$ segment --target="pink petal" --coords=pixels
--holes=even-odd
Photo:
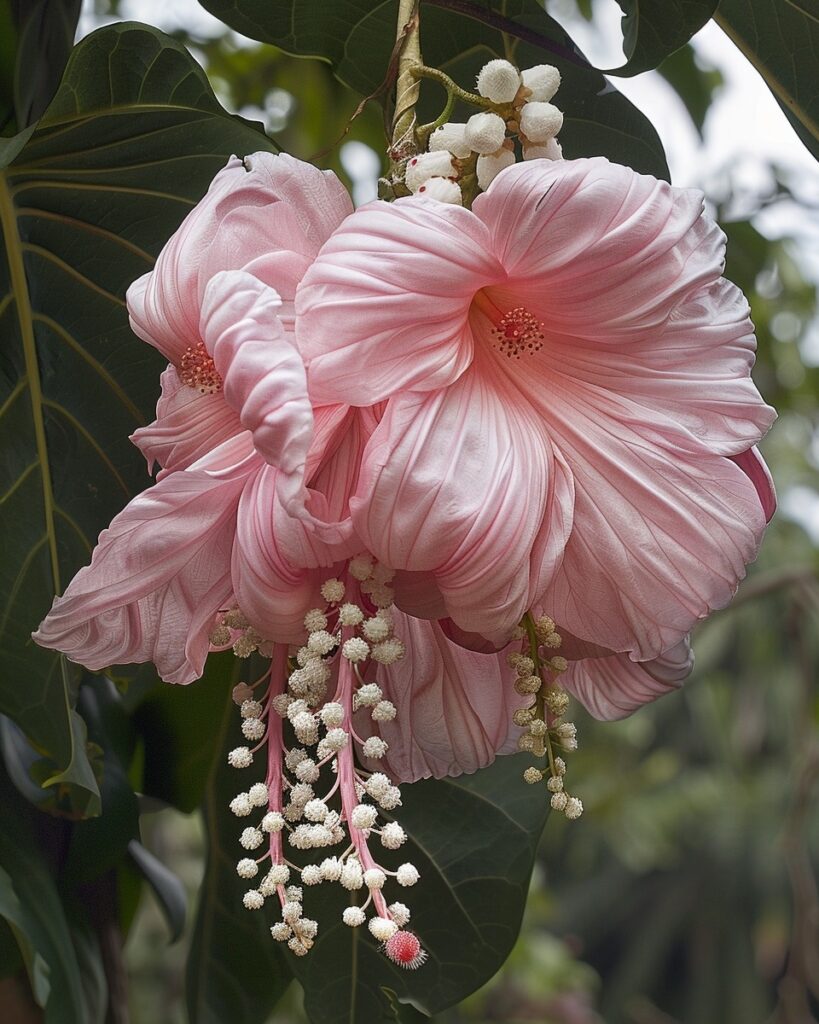
[[[554,443],[572,468],[576,494],[574,525],[562,563],[543,602],[549,615],[576,636],[615,651],[629,651],[637,660],[653,659],[682,639],[696,621],[728,603],[758,550],[765,524],[757,493],[749,478],[728,459],[716,455],[659,413],[649,420],[642,409],[627,400],[565,378],[555,370],[552,388],[526,387],[530,401],[539,406]]]
[[[607,657],[570,662],[568,670],[560,677],[561,683],[574,694],[594,717],[603,720],[613,720],[626,717],[642,705],[648,703],[681,686],[693,668],[693,655],[687,637],[656,660],[640,663],[631,661],[625,653]]]
[[[449,615],[460,628],[502,643],[550,580],[560,560],[572,521],[572,480],[531,411],[513,392],[497,390],[476,365],[444,392],[402,394],[391,401],[365,453],[358,490],[351,502],[354,525],[366,548],[386,564],[398,570],[432,573]]]
[[[394,615],[397,633],[407,646],[406,657],[390,666],[379,666],[376,678],[385,696],[397,707],[397,717],[391,722],[378,723],[377,732],[389,743],[389,750],[382,762],[398,781],[409,782],[428,777],[439,778],[473,772],[493,761],[496,754],[514,749],[520,730],[512,725],[513,711],[523,703],[513,687],[513,675],[501,655],[478,654],[464,650],[447,639],[437,624],[412,618],[397,611]]]
[[[308,364],[311,394],[317,403],[343,401],[358,405],[370,405],[401,389],[434,389],[454,382],[472,361],[471,342],[464,323],[475,290],[501,277],[503,272],[490,252],[488,232],[467,209],[415,198],[389,203],[376,202],[361,208],[345,221],[326,244],[299,287],[296,298],[298,344]]]
[[[231,596],[230,559],[238,500],[256,460],[252,457],[233,463],[238,449],[229,443],[209,458],[210,469],[202,468],[173,473],[132,500],[101,535],[90,565],[77,574],[62,597],[58,597],[34,638],[42,646],[62,651],[68,658],[96,671],[117,664],[153,661],[163,679],[173,683],[187,683],[201,675],[208,650],[208,637],[216,611],[225,607]]]
[[[756,489],[767,523],[771,520],[776,510],[777,502],[775,487],[771,474],[758,449],[755,447],[730,458],[747,474]]]
[[[157,479],[162,479],[168,472],[185,469],[210,451],[243,431],[238,415],[225,403],[223,394],[202,394],[198,390],[182,384],[175,368],[170,365],[161,376],[162,393],[157,405],[157,419],[147,426],[137,429],[130,438],[147,459],[149,473],[156,462],[163,468]],[[248,433],[248,455],[253,448]]]
[[[242,426],[252,432],[254,447],[269,464],[280,469],[279,485],[286,507],[302,500],[306,459],[313,432],[312,406],[308,398],[304,365],[300,355],[285,333],[278,319],[279,298],[275,292],[246,272],[228,271],[215,274],[205,290],[201,318],[201,334],[223,380],[224,400],[238,413]]]
[[[510,279],[489,293],[501,309],[523,304],[544,323],[545,344],[541,359],[558,365],[565,374],[626,395],[650,411],[660,409],[721,454],[737,454],[758,441],[776,416],[763,402],[749,377],[756,345],[747,303],[739,290],[722,278],[725,236],[703,213],[700,193],[680,190],[601,159],[520,164],[502,173],[473,207],[492,233],[492,244]]]

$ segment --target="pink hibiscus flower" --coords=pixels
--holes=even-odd
[[[335,403],[313,409],[306,395],[304,369],[293,339],[293,301],[297,285],[319,248],[352,208],[348,195],[334,176],[287,156],[256,155],[243,161],[233,158],[216,177],[207,194],[163,249],[153,271],[132,284],[127,297],[134,332],[169,358],[155,421],[132,436],[149,463],[161,466],[156,484],[135,498],[101,536],[90,565],[80,571],[34,635],[37,641],[96,671],[114,664],[153,661],[165,681],[187,683],[201,676],[217,613],[238,605],[256,632],[267,640],[288,644],[304,641],[304,612],[323,603],[319,587],[363,546],[353,535],[348,506],[363,447],[378,422],[373,412]],[[401,781],[477,770],[514,743],[511,715],[520,702],[503,658],[460,650],[437,624],[395,613],[396,629],[414,651],[411,677],[405,664],[373,666],[372,676],[403,711],[407,743],[393,736],[385,766]]]
[[[775,501],[770,477],[754,448],[775,417],[750,380],[755,341],[744,296],[722,277],[724,235],[703,213],[701,194],[680,190],[602,159],[521,163],[501,173],[470,210],[418,198],[366,205],[348,218],[326,243],[296,292],[297,334],[314,402],[341,401],[364,407],[387,402],[365,451],[359,481],[350,502],[354,527],[367,549],[396,570],[397,602],[410,613],[452,618],[456,627],[504,643],[526,610],[537,604],[599,661],[575,661],[563,679],[593,711],[606,717],[622,715],[680,680],[691,667],[685,637],[697,621],[729,601],[757,549]]]

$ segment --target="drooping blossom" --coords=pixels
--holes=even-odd
[[[399,605],[416,614],[451,617],[457,628],[503,643],[525,612],[536,604],[599,660],[572,663],[563,678],[598,715],[615,718],[677,683],[691,666],[684,640],[695,622],[728,603],[757,549],[774,503],[772,484],[755,446],[775,418],[749,378],[756,345],[745,299],[723,276],[724,235],[703,213],[702,197],[600,159],[525,163],[503,171],[470,210],[418,198],[362,206],[332,234],[296,291],[297,334],[314,403],[333,398],[363,407],[387,403],[367,447],[351,505],[354,528],[368,550],[395,569]]]

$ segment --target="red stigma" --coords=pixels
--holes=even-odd
[[[426,961],[428,954],[422,948],[419,940],[415,934],[409,931],[399,930],[384,944],[384,951],[390,960],[402,967],[408,969],[417,969]]]
[[[222,390],[222,380],[203,342],[200,341],[195,347],[189,346],[182,355],[178,368],[178,373],[182,383],[199,391],[204,394],[213,394]]]

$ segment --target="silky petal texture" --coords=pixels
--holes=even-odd
[[[460,628],[503,642],[550,580],[560,560],[572,523],[572,481],[526,403],[516,402],[514,393],[497,391],[473,368],[449,389],[431,394],[411,393],[392,399],[365,453],[360,485],[350,503],[355,527],[364,544],[379,560],[398,570],[432,573],[449,615]]]
[[[575,519],[562,563],[542,601],[547,612],[574,635],[642,661],[657,657],[684,637],[696,621],[728,603],[745,573],[745,564],[755,559],[766,522],[756,490],[748,476],[729,459],[714,455],[695,438],[658,414],[649,422],[642,409],[626,399],[554,374],[554,386],[547,392],[533,384],[525,386],[528,397],[540,410],[554,443],[571,467],[575,485]]]
[[[170,472],[185,469],[227,440],[244,432],[237,413],[226,404],[221,394],[202,394],[197,390],[181,383],[176,369],[170,365],[161,376],[161,396],[157,405],[157,419],[147,426],[138,429],[129,437],[145,456],[150,473],[155,463],[163,467],[156,479],[161,479]],[[252,449],[251,435],[247,433],[248,454]]]
[[[680,687],[693,669],[693,655],[687,637],[657,660],[637,664],[623,654],[600,658],[571,662],[568,669],[560,677],[561,682],[586,708],[593,716],[601,720],[614,720],[626,717],[638,708]]]
[[[503,278],[503,270],[491,254],[489,233],[469,210],[416,197],[393,203],[376,202],[360,208],[331,237],[303,279],[296,296],[297,341],[307,363],[311,395],[316,403],[343,401],[355,405],[370,405],[404,389],[432,390],[453,383],[471,362],[471,343],[463,325],[475,290]]]
[[[205,289],[201,318],[201,334],[222,379],[225,402],[238,413],[243,427],[251,431],[255,448],[269,464],[280,469],[279,490],[285,505],[290,511],[303,502],[304,470],[313,432],[313,411],[308,395],[303,361],[278,320],[279,299],[277,294],[247,272],[218,272]]]
[[[128,291],[127,298],[132,327],[139,337],[158,348],[172,362],[177,364],[187,346],[199,342],[199,306],[208,280],[219,271],[241,269],[252,261],[279,250],[293,254],[294,263],[304,268],[338,224],[353,210],[348,194],[335,176],[289,156],[258,153],[241,160],[233,156],[214,179],[205,197],[198,203],[160,253],[153,271],[136,281]],[[280,283],[267,277],[266,282],[292,301],[295,283],[290,273]]]
[[[495,252],[509,275],[508,282],[490,293],[501,309],[523,304],[544,323],[544,360],[558,362],[563,372],[627,395],[650,410],[660,409],[722,454],[737,454],[757,442],[773,422],[776,413],[762,402],[750,376],[756,346],[747,303],[739,290],[723,279],[725,236],[703,212],[701,193],[679,189],[600,159],[518,165],[502,173],[474,204],[475,213],[487,223]]]
[[[756,489],[767,523],[771,520],[776,510],[777,500],[773,479],[767,466],[756,447],[754,447],[738,455],[732,456],[732,460],[746,473]]]
[[[152,661],[165,681],[185,684],[201,676],[208,650],[208,635],[218,609],[225,607],[232,593],[230,562],[238,500],[256,458],[240,458],[242,447],[230,442],[188,471],[173,473],[130,502],[101,535],[89,566],[79,571],[33,636],[41,646],[59,650],[94,671],[116,664]]]
[[[524,701],[514,690],[512,673],[502,656],[479,654],[463,650],[444,635],[438,624],[416,619],[394,612],[396,632],[406,644],[407,656],[392,665],[378,667],[376,678],[384,694],[397,707],[397,717],[391,722],[367,723],[390,745],[386,757],[371,765],[381,764],[399,782],[412,782],[426,777],[442,778],[476,771],[492,762],[498,753],[508,753],[515,749],[520,730],[512,725],[512,714]]]

